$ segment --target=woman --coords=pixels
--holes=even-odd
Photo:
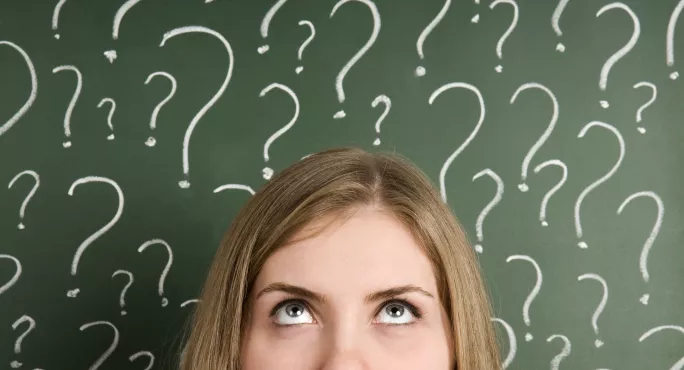
[[[372,154],[360,149],[338,148],[314,154],[285,169],[259,190],[236,217],[218,249],[203,290],[181,360],[183,370],[477,370],[501,369],[491,310],[476,258],[461,227],[428,178],[409,161],[395,154]]]

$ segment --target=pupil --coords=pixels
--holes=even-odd
[[[392,316],[394,317],[398,317],[402,315],[404,310],[404,308],[400,306],[394,305],[395,306],[390,306],[388,309],[388,313]]]
[[[301,315],[301,311],[300,307],[296,306],[290,306],[290,309],[287,311],[290,311],[291,314],[289,315],[295,317]]]

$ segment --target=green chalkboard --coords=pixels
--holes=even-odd
[[[490,288],[507,369],[670,369],[684,354],[684,124],[684,83],[682,31],[675,32],[683,0],[627,0],[620,2],[522,0],[470,1],[341,0],[87,1],[82,0],[38,1],[4,0],[0,6],[0,184],[0,310],[0,368],[89,369],[102,357],[99,369],[150,369],[173,369],[182,331],[220,238],[241,206],[275,173],[311,153],[337,146],[357,146],[372,151],[390,150],[404,154],[427,173],[469,232]]]

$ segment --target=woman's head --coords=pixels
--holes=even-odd
[[[500,369],[499,353],[491,320],[491,310],[476,258],[458,222],[426,176],[407,160],[395,154],[369,153],[360,149],[340,148],[313,154],[281,172],[262,188],[239,213],[226,234],[214,259],[197,308],[182,359],[182,370],[253,370],[270,369],[289,370],[350,369],[367,370],[401,369],[461,370]]]

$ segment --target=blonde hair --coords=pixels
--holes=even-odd
[[[181,359],[181,370],[240,370],[242,338],[249,318],[249,293],[264,262],[277,249],[290,242],[294,234],[312,221],[331,215],[344,217],[359,206],[372,205],[389,212],[409,228],[434,267],[440,298],[448,316],[457,370],[502,369],[496,334],[491,321],[492,312],[477,259],[458,221],[425,174],[404,157],[393,153],[370,153],[358,148],[334,148],[311,155],[279,173],[254,195],[238,214],[227,231],[215,256],[193,317]]]

